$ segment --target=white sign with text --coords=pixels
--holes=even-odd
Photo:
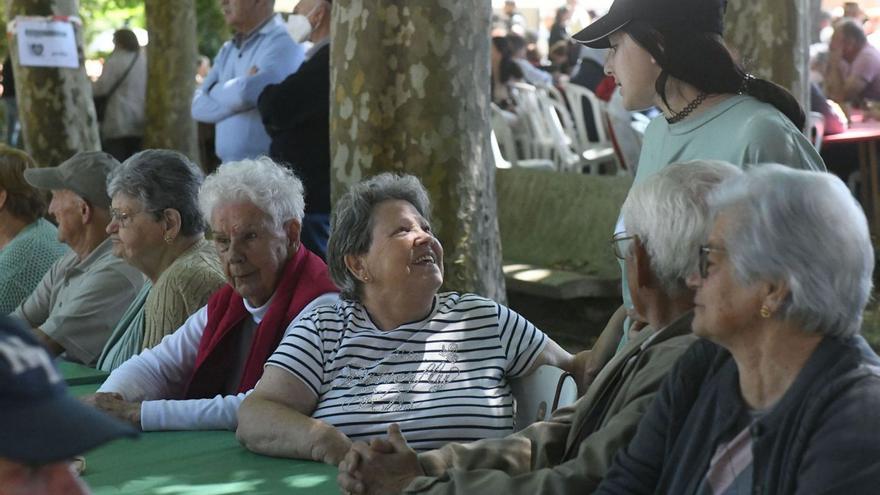
[[[73,24],[68,21],[32,19],[17,19],[16,26],[16,32],[18,39],[19,61],[21,66],[79,68],[79,60]]]

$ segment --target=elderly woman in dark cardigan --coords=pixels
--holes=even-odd
[[[792,493],[877,494],[880,473],[880,360],[859,334],[863,311],[871,291],[874,254],[865,216],[845,185],[833,175],[769,165],[752,169],[722,185],[709,200],[715,226],[699,252],[700,268],[688,281],[696,289],[693,331],[704,338],[686,353],[664,385],[628,447],[620,453],[597,493],[607,494],[673,493],[677,494]]]

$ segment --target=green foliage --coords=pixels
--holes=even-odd
[[[213,59],[222,45],[230,36],[230,32],[226,24],[218,3],[216,0],[196,0],[196,9],[198,40],[198,53]]]
[[[122,27],[134,27],[145,28],[145,9],[143,0],[80,0],[80,13],[84,23],[84,39],[86,48],[102,32],[118,29]],[[198,52],[211,58],[215,56],[220,47],[230,36],[217,0],[195,0],[197,20]],[[107,55],[101,53],[89,53],[88,56],[96,56]]]
[[[87,49],[99,34],[109,31],[114,31],[123,27],[134,28],[145,28],[145,17],[144,4],[142,0],[81,0],[80,11],[80,16],[83,20],[84,36],[84,44]],[[104,56],[108,53],[86,53],[89,57]]]

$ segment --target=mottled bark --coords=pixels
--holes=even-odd
[[[16,94],[23,137],[27,150],[40,165],[55,166],[79,151],[100,149],[99,133],[92,100],[91,85],[84,70],[82,50],[82,28],[74,25],[81,65],[76,69],[64,68],[24,67],[19,64],[17,36],[10,42],[10,49],[15,75]],[[78,15],[78,0],[7,0],[6,7],[7,18],[11,20],[18,16]]]
[[[195,86],[196,48],[196,17],[194,0],[145,0],[146,19],[150,40],[148,47],[148,77],[146,107],[145,147],[173,149],[181,152],[195,160],[199,159],[196,143],[196,125],[190,114],[190,108]]]
[[[337,198],[349,184],[388,170],[417,175],[426,186],[433,202],[433,224],[445,248],[446,287],[451,290],[472,291],[503,302],[505,296],[496,210],[494,164],[489,143],[489,40],[490,4],[483,0],[436,0],[428,3],[402,0],[355,0],[334,3],[331,57],[331,138],[333,195]]]
[[[725,18],[725,38],[730,47],[740,55],[748,71],[759,77],[770,80],[788,89],[804,105],[809,104],[808,63],[810,28],[810,0],[784,0],[769,2],[762,2],[751,0],[729,0]]]

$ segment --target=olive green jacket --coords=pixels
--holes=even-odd
[[[548,421],[536,423],[519,432],[500,439],[488,439],[466,444],[449,444],[440,449],[420,454],[419,459],[426,475],[412,480],[404,493],[453,494],[496,493],[507,495],[560,494],[580,494],[593,492],[610,466],[617,451],[626,445],[635,433],[638,422],[649,406],[662,381],[677,360],[696,339],[690,331],[693,312],[687,312],[658,333],[647,328],[624,347],[602,370],[584,395],[571,406],[558,409]]]

